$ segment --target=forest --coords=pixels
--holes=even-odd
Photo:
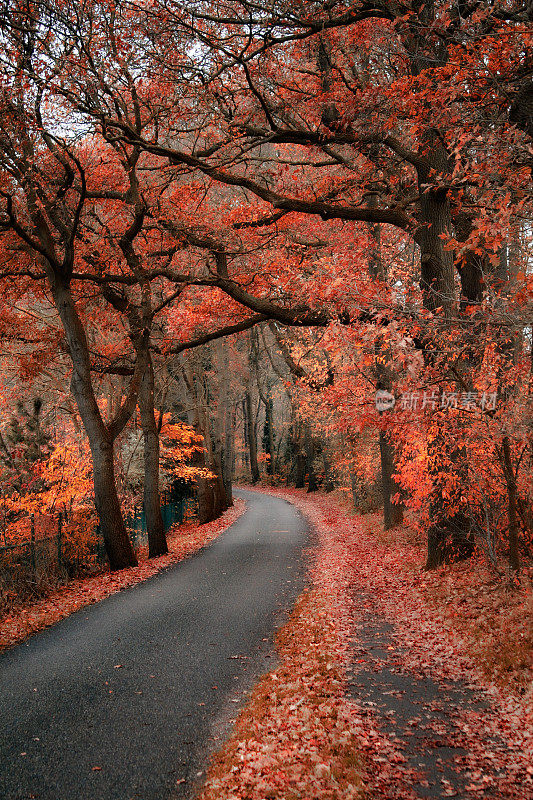
[[[533,531],[533,6],[525,0],[99,0],[3,0],[0,10],[0,407],[0,616],[11,619],[73,582],[121,580],[169,553],[169,538],[194,529],[192,551],[216,534],[234,510],[234,484],[295,499],[305,513],[334,517],[338,531],[347,531],[343,556],[333,532],[316,560],[325,573],[344,561],[361,579],[387,596],[386,570],[404,569],[402,581],[423,589],[455,632],[470,637],[480,616],[506,640],[483,646],[509,660],[491,664],[489,677],[506,675],[531,714]],[[289,795],[282,779],[244,791],[223,783],[223,757],[210,798],[363,798],[361,786],[323,791],[311,785]],[[523,768],[516,798],[527,798],[533,775]],[[329,767],[312,780],[332,780]]]

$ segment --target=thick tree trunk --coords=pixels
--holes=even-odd
[[[304,488],[305,486],[306,467],[307,461],[306,456],[304,452],[298,451],[295,458],[295,488]]]
[[[322,448],[322,457],[324,469],[324,487],[326,492],[328,493],[334,490],[335,486],[334,474],[333,474],[330,457],[325,448]]]
[[[403,505],[400,503],[392,503],[392,496],[400,492],[400,487],[393,478],[395,468],[394,461],[394,450],[385,432],[380,430],[379,438],[381,465],[381,477],[383,492],[384,514],[384,528],[388,530],[401,525],[403,521]]]
[[[160,441],[155,418],[154,399],[154,376],[151,358],[149,358],[147,368],[142,383],[138,400],[143,437],[144,451],[144,507],[148,538],[148,549],[149,559],[168,553],[168,549],[161,510],[159,475],[160,465]]]
[[[319,486],[318,478],[315,467],[315,460],[319,451],[319,447],[311,431],[310,426],[306,425],[306,431],[305,444],[307,465],[308,481],[308,492],[313,492],[318,490]]]
[[[203,478],[198,480],[198,489],[197,493],[198,501],[198,516],[200,524],[205,524],[217,518],[218,515],[216,510],[215,497],[213,486],[213,481]]]
[[[93,461],[95,504],[111,569],[115,570],[137,565],[137,560],[124,523],[117,491],[114,470],[114,458],[113,437],[104,423],[98,407],[91,380],[89,350],[85,333],[68,286],[55,283],[53,287],[53,295],[65,332],[73,367],[71,386],[89,442]]]
[[[198,484],[198,495],[199,521],[202,525],[218,518],[232,503],[228,501],[221,473],[221,465],[214,462],[210,462],[205,465],[214,473],[214,478],[199,479]]]
[[[267,466],[267,472],[269,475],[273,475],[275,470],[275,451],[274,430],[273,407],[273,401],[269,390],[266,398],[265,407],[265,415],[264,438],[265,451],[269,456],[269,460]]]
[[[420,228],[416,236],[421,252],[421,279],[420,284],[425,308],[449,321],[455,313],[455,289],[453,252],[446,247],[446,240],[451,236],[452,228],[451,208],[447,190],[438,186],[439,181],[445,180],[450,173],[450,157],[437,130],[429,129],[424,136],[421,151],[423,165],[418,170],[418,180],[420,192]],[[473,551],[472,525],[466,509],[462,508],[459,496],[456,503],[444,502],[442,482],[450,471],[461,471],[461,454],[446,439],[444,435],[438,434],[428,441],[428,450],[432,483],[430,502],[430,515],[431,523],[428,530],[427,544],[428,548],[426,568],[431,569],[443,563],[469,557]],[[428,340],[425,355],[427,362],[432,359],[432,342]]]
[[[214,473],[216,477],[213,483],[214,501],[214,508],[219,516],[228,508],[233,504],[231,492],[231,482],[228,486],[224,480],[225,470],[225,460],[226,454],[223,447],[224,441],[223,434],[220,428],[220,416],[216,421],[216,429],[213,433],[214,440],[212,450],[211,458],[208,464],[210,470]]]
[[[234,437],[235,425],[234,412],[229,402],[228,403],[225,412],[225,436],[223,472],[223,480],[227,497],[229,501],[229,505],[233,505],[233,499],[232,492],[234,468]]]
[[[228,502],[221,473],[221,465],[211,458],[206,458],[203,453],[198,455],[198,460],[195,466],[205,466],[214,474],[214,478],[200,478],[198,481],[198,514],[200,523],[204,524],[216,519],[232,504]],[[201,429],[196,429],[200,432],[205,436]]]
[[[424,166],[418,169],[418,181],[420,193],[420,227],[415,238],[420,247],[421,269],[421,279],[420,284],[425,308],[433,312],[441,308],[448,319],[452,314],[455,302],[455,290],[453,252],[446,248],[446,239],[451,236],[452,225],[450,203],[446,189],[430,188],[436,181],[435,175],[444,178],[449,174],[450,166],[448,155],[437,131],[429,130],[424,137],[422,152],[424,159]]]
[[[213,478],[199,478],[197,493],[199,522],[204,525],[220,516],[227,506],[224,506],[223,497],[224,492],[220,490],[219,466],[216,462],[216,455],[214,448],[209,415],[207,411],[208,403],[205,384],[202,379],[203,369],[197,354],[189,353],[183,376],[194,406],[193,419],[193,428],[204,437],[205,450],[199,450],[194,458],[194,467],[207,467],[213,474]]]
[[[223,511],[233,505],[232,488],[233,460],[233,424],[232,403],[230,385],[230,379],[231,371],[227,348],[221,339],[213,344],[218,364],[218,396],[217,411],[214,422],[215,446],[215,458],[222,496]]]
[[[292,460],[290,476],[294,475],[294,483],[296,488],[305,488],[305,479],[307,471],[307,459],[302,432],[302,423],[293,415],[290,439],[291,444],[290,448],[290,452]]]
[[[123,519],[115,482],[113,445],[108,442],[92,450],[94,475],[95,503],[102,533],[111,570],[115,570],[138,565]]]

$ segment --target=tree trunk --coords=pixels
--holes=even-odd
[[[223,511],[233,505],[232,488],[233,458],[233,426],[232,403],[230,387],[230,379],[231,371],[227,348],[221,339],[213,344],[218,364],[218,400],[216,414],[214,422],[215,434],[215,456],[222,497]]]
[[[64,328],[73,365],[71,388],[89,441],[93,462],[95,504],[111,569],[116,570],[137,565],[137,560],[123,520],[115,481],[113,437],[103,421],[96,399],[91,379],[89,350],[84,328],[77,312],[69,287],[56,282],[53,286],[53,297]]]
[[[248,390],[245,395],[245,420],[250,463],[252,485],[256,483],[260,480],[260,474],[258,462],[257,443],[253,418],[252,400],[250,392]]]
[[[304,445],[302,433],[302,423],[295,417],[292,425],[291,448],[293,463],[295,488],[305,488],[305,479],[307,471],[307,458]]]
[[[331,465],[330,457],[325,448],[322,448],[322,455],[324,470],[324,487],[326,492],[328,493],[333,491],[335,487],[335,483],[334,476]]]
[[[215,496],[212,481],[213,480],[202,478],[198,480],[198,489],[197,493],[198,499],[198,516],[200,524],[205,524],[217,518],[218,516],[215,505]]]
[[[403,505],[400,503],[392,503],[392,496],[400,492],[400,487],[392,477],[395,469],[394,460],[394,450],[385,432],[380,430],[379,438],[381,465],[381,476],[383,492],[384,514],[384,526],[386,531],[402,524],[403,520]]]
[[[315,460],[319,447],[314,437],[313,436],[309,425],[306,425],[306,435],[305,442],[308,478],[308,492],[313,492],[318,490],[319,486],[318,477],[315,468]]]
[[[421,150],[424,165],[418,168],[418,181],[420,193],[420,228],[415,238],[421,249],[421,279],[420,284],[425,308],[449,321],[455,312],[454,256],[452,251],[446,247],[446,241],[451,235],[452,224],[450,203],[447,190],[438,186],[439,181],[446,179],[450,172],[450,159],[438,131],[430,128],[424,135]],[[432,489],[429,506],[431,523],[428,530],[426,568],[430,569],[447,562],[469,557],[473,551],[472,526],[466,509],[462,510],[459,496],[456,503],[443,501],[442,476],[451,470],[460,471],[461,454],[446,439],[445,435],[439,433],[428,441],[428,453],[431,466]],[[425,351],[426,361],[430,362],[433,357],[434,342],[427,340]],[[443,417],[442,424],[447,424]]]
[[[264,443],[266,452],[269,456],[269,460],[267,466],[267,472],[270,476],[274,474],[275,445],[274,436],[273,403],[272,397],[270,395],[270,388],[266,397],[265,410]]]
[[[208,411],[208,399],[205,384],[202,379],[203,370],[196,356],[189,354],[184,373],[185,382],[194,404],[194,420],[193,424],[196,431],[204,437],[205,451],[199,451],[194,460],[194,465],[200,467],[207,467],[213,474],[213,478],[198,478],[198,514],[200,523],[205,524],[219,517],[232,503],[227,500],[222,475],[223,466],[221,458],[221,448],[220,441],[214,443],[213,438],[220,440],[220,432],[216,432],[217,436],[213,436],[211,421]]]
[[[514,469],[512,463],[510,444],[508,436],[504,436],[502,446],[504,472],[507,485],[508,495],[508,532],[509,554],[509,562],[511,567],[517,576],[520,571],[520,564],[518,538],[519,532],[517,509],[517,487]]]
[[[116,570],[132,566],[137,566],[137,560],[124,523],[115,483],[113,445],[108,441],[95,448],[91,447],[93,463],[95,498],[95,504],[111,570]]]
[[[306,464],[307,462],[305,453],[301,451],[297,451],[295,459],[295,488],[305,488]]]
[[[224,450],[223,479],[227,497],[229,501],[229,505],[233,505],[233,499],[232,492],[234,468],[234,445],[235,417],[233,409],[228,401],[225,411],[225,443]]]
[[[428,130],[424,136],[422,151],[424,158],[424,166],[418,169],[418,182],[420,193],[420,227],[415,238],[420,247],[421,271],[421,279],[420,284],[425,308],[433,312],[441,308],[448,319],[452,315],[455,299],[455,290],[453,252],[446,248],[446,238],[450,237],[452,226],[450,203],[446,189],[430,188],[440,177],[444,178],[449,174],[450,168],[449,158],[437,130]]]
[[[149,356],[148,365],[142,383],[138,399],[144,447],[144,507],[148,538],[148,553],[150,558],[166,554],[168,550],[161,509],[159,477],[160,461],[160,441],[155,418],[154,399],[154,375],[152,362]]]

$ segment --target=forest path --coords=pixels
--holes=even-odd
[[[439,668],[441,654],[436,651],[432,670],[413,659],[410,644],[403,631],[396,629],[393,615],[387,617],[377,608],[373,597],[360,591],[354,597],[356,626],[349,689],[372,733],[366,743],[371,767],[373,796],[382,800],[401,800],[455,798],[462,800],[533,800],[531,776],[527,772],[527,757],[521,748],[508,739],[498,717],[498,710],[476,686]]]
[[[303,555],[310,529],[293,505],[277,498],[254,492],[236,491],[247,503],[247,512],[213,543],[184,561],[138,585],[85,608],[0,656],[0,797],[4,800],[164,800],[187,797],[212,745],[212,737],[236,707],[272,652],[272,634],[280,624],[280,613],[291,607],[304,582]]]

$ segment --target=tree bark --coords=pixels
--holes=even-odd
[[[154,397],[154,373],[151,358],[148,354],[148,365],[144,375],[139,394],[138,402],[143,435],[144,453],[144,507],[148,538],[148,553],[150,559],[167,553],[168,549],[161,510],[159,474],[160,466],[160,440],[155,418]]]
[[[318,477],[315,468],[315,459],[318,453],[317,452],[320,448],[312,434],[310,426],[306,423],[305,448],[307,465],[308,483],[308,492],[314,492],[318,490],[319,486]]]
[[[445,244],[452,232],[452,218],[450,202],[447,190],[438,186],[450,173],[450,157],[437,129],[428,129],[423,136],[420,150],[421,164],[418,169],[418,184],[420,193],[419,212],[420,226],[415,238],[421,249],[421,277],[420,284],[424,306],[427,310],[440,315],[448,324],[455,312],[454,254]],[[469,557],[473,552],[472,526],[466,509],[462,509],[459,497],[456,504],[443,502],[442,481],[450,470],[459,471],[461,457],[456,448],[448,442],[443,434],[439,433],[428,441],[428,451],[431,467],[432,488],[429,502],[430,522],[427,538],[427,553],[426,568],[431,569],[447,562]],[[433,342],[428,341],[424,356],[429,363],[433,357],[432,350]]]
[[[273,406],[273,402],[269,389],[266,397],[265,408],[264,443],[266,452],[269,456],[269,460],[267,466],[267,472],[269,475],[273,475],[275,470],[275,450],[274,429]]]
[[[388,530],[401,525],[403,521],[403,505],[400,503],[392,503],[392,496],[400,492],[400,487],[392,477],[395,469],[394,460],[394,450],[385,432],[381,430],[379,435],[379,439],[381,462],[381,477],[383,492],[384,514],[384,528]]]
[[[115,570],[137,565],[137,560],[124,523],[117,491],[114,470],[114,435],[104,423],[97,403],[91,379],[89,350],[84,328],[78,314],[69,287],[60,283],[56,278],[52,289],[54,300],[64,328],[73,365],[71,388],[79,410],[89,441],[93,461],[95,504],[111,569]],[[115,430],[122,430],[127,408]]]
[[[225,510],[233,505],[232,488],[233,458],[233,422],[231,392],[229,382],[231,373],[227,347],[221,338],[211,344],[215,351],[218,364],[218,394],[217,411],[215,419],[216,437],[216,456],[221,489],[223,495],[222,502]]]
[[[245,409],[246,431],[249,453],[251,476],[252,484],[257,483],[260,479],[260,472],[258,462],[257,443],[253,418],[252,400],[250,392],[248,390],[245,395]]]
[[[103,442],[101,446],[95,449],[91,447],[93,463],[95,498],[95,504],[111,570],[116,570],[137,565],[137,560],[125,526],[116,489],[114,469],[114,452],[112,442]]]
[[[186,362],[187,367],[184,373],[185,382],[194,405],[194,420],[193,425],[196,431],[204,437],[205,451],[199,451],[194,460],[194,465],[200,467],[207,467],[213,474],[213,478],[199,478],[197,495],[198,499],[198,514],[200,523],[205,524],[219,517],[228,506],[226,499],[222,476],[222,462],[217,458],[218,449],[214,448],[210,418],[207,410],[208,402],[206,395],[206,387],[201,378],[203,371],[198,356],[193,357],[192,352]]]
[[[304,445],[304,438],[302,430],[302,423],[294,414],[291,428],[291,438],[290,436],[291,445],[290,449],[293,462],[291,466],[291,475],[294,471],[294,482],[296,488],[305,488],[305,479],[307,472],[307,458]]]
[[[441,307],[447,319],[452,315],[455,299],[454,267],[453,252],[446,248],[446,238],[451,236],[452,223],[450,203],[447,190],[439,187],[438,182],[447,176],[450,170],[450,160],[438,131],[431,129],[423,136],[422,151],[423,165],[418,168],[418,185],[420,193],[420,202],[419,206],[420,226],[415,238],[420,247],[421,271],[420,285],[425,309],[434,312]]]
[[[503,464],[508,493],[508,533],[509,555],[509,564],[518,577],[520,570],[520,563],[518,537],[519,533],[519,529],[517,509],[517,486],[515,474],[512,463],[509,436],[504,436],[502,444]]]

